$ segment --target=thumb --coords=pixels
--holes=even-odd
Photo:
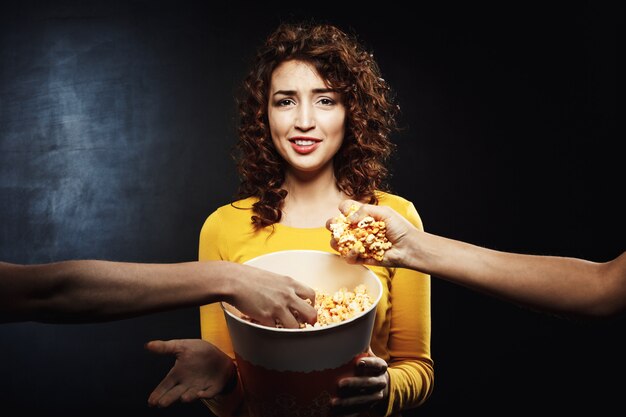
[[[149,342],[145,344],[145,348],[153,353],[158,354],[166,355],[167,354],[172,354],[176,353],[175,345],[176,347],[175,341],[169,341],[155,340]]]
[[[360,208],[362,204],[358,202],[353,200],[348,199],[342,201],[339,206],[339,210],[346,216],[350,215],[351,214]]]

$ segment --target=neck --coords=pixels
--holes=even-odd
[[[340,193],[336,186],[336,181],[331,164],[329,168],[314,172],[296,172],[289,170],[286,173],[283,188],[288,191],[288,199],[297,200],[301,202],[314,201],[322,201]]]
[[[330,169],[319,171],[315,173],[296,173],[287,171],[283,188],[289,192],[282,207],[283,215],[280,222],[289,226],[303,228],[324,227],[326,220],[339,214],[338,205],[347,196],[338,189],[331,164]]]

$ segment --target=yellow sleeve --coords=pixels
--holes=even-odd
[[[389,416],[404,409],[416,407],[425,402],[432,392],[434,379],[434,370],[430,349],[431,325],[430,300],[430,276],[416,271],[400,268],[396,268],[391,281],[391,319],[388,346],[390,357],[388,370],[390,379],[389,401],[385,415]],[[409,203],[405,213],[401,213],[416,227],[423,229],[421,220],[413,204]]]
[[[223,312],[219,302],[200,307],[200,318],[202,339],[212,343],[234,360],[234,353]],[[202,228],[200,235],[199,248],[199,260],[228,260],[227,247],[227,241],[223,235],[223,229],[219,226],[224,223],[220,220],[220,214],[219,210],[209,216]],[[229,394],[219,395],[209,400],[203,401],[216,416],[237,416],[243,407],[244,395],[239,377],[237,385]]]
[[[202,339],[210,342],[234,359],[234,352],[230,339],[226,323],[220,303],[214,303],[200,307],[200,318]],[[210,215],[205,222],[201,230],[199,245],[199,261],[214,260],[228,260],[227,245],[227,241],[226,236],[223,236],[223,230],[221,226],[223,223],[219,210]]]

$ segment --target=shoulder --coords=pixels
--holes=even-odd
[[[255,198],[248,198],[246,199],[238,200],[220,207],[211,213],[204,222],[201,233],[210,233],[225,227],[231,230],[234,227],[243,226],[243,225],[247,226],[251,223],[252,210],[253,204],[258,200]]]
[[[388,206],[410,221],[412,224],[420,229],[423,229],[423,222],[413,203],[409,200],[397,195],[380,191],[376,191],[376,195],[378,199],[378,205],[383,206]]]
[[[403,211],[412,206],[414,206],[412,202],[400,196],[393,194],[381,191],[377,191],[376,196],[381,206],[388,206],[392,208],[397,211]]]

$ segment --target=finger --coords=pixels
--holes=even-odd
[[[352,223],[356,223],[361,220],[366,216],[370,216],[374,218],[378,221],[383,220],[387,217],[386,207],[374,205],[364,204],[360,206],[358,211],[348,217],[348,221]]]
[[[382,399],[383,395],[383,390],[377,390],[369,393],[358,393],[350,395],[343,395],[333,398],[331,403],[333,408],[341,408],[346,411],[354,411],[360,405],[369,405]]]
[[[361,207],[361,203],[358,202],[350,199],[346,200],[342,201],[339,206],[339,210],[344,214],[344,216],[349,214],[353,206]]]
[[[298,310],[301,314],[307,310],[306,306],[310,306],[314,303],[315,297],[315,290],[312,288],[303,284],[299,284],[296,288],[296,294],[300,300],[295,301],[302,301],[297,303]],[[306,300],[306,299],[311,300],[311,305]]]
[[[158,400],[156,406],[163,408],[169,406],[175,402],[180,399],[181,395],[187,390],[186,386],[181,385],[177,385],[172,388],[163,394]]]
[[[338,392],[340,397],[344,398],[356,396],[366,396],[384,390],[386,386],[385,380],[375,376],[369,377],[364,377],[349,377],[341,379],[338,384]]]
[[[153,390],[148,399],[149,406],[160,406],[159,401],[166,393],[172,389],[177,385],[177,381],[168,374],[158,386]]]
[[[347,253],[348,254],[344,257],[348,263],[353,264],[362,263],[364,259],[360,258],[360,254],[358,250],[353,248]]]
[[[219,392],[216,389],[214,384],[206,389],[198,391],[197,394],[197,398],[204,399],[210,399],[216,396]]]
[[[276,327],[291,328],[299,328],[299,324],[298,320],[294,317],[293,313],[288,310],[283,310],[276,319]]]
[[[156,388],[149,396],[148,400],[148,404],[150,407],[154,407],[158,405],[158,401],[161,396],[162,396],[164,392],[158,391]]]
[[[367,211],[367,207],[369,207],[369,205],[360,205],[358,209],[352,213],[347,217],[348,222],[352,224],[358,223],[361,220],[368,215]]]
[[[254,319],[252,318],[249,319],[251,323],[259,324],[260,325],[270,327],[275,327],[276,323],[276,319],[269,316],[265,317],[261,317],[257,316],[258,317]]]
[[[153,353],[165,355],[168,354],[175,354],[176,352],[175,348],[176,344],[174,341],[170,341],[154,340],[146,343],[145,348]]]
[[[384,265],[384,259],[383,257],[383,262],[380,262],[372,258],[368,258],[366,259],[358,258],[360,259],[356,262],[359,263],[360,263],[364,265],[377,266]]]
[[[332,231],[330,225],[336,222],[336,218],[334,217],[330,218],[326,221],[326,229],[329,229],[327,230]]]
[[[306,301],[300,298],[296,303],[296,305],[293,309],[293,314],[295,318],[298,322],[313,324],[317,321],[317,313],[315,309],[312,304],[314,303],[315,298],[314,294],[310,304]]]
[[[178,383],[176,378],[172,377],[170,372],[159,384],[152,392],[149,397],[148,400],[149,405],[154,406],[158,406],[158,400],[168,391],[174,387]]]
[[[181,402],[188,403],[197,400],[199,397],[199,393],[203,391],[196,386],[188,388],[185,392],[183,392],[180,397]]]
[[[378,376],[385,373],[387,370],[387,363],[379,358],[375,357],[363,357],[357,364],[356,375],[361,376]]]

